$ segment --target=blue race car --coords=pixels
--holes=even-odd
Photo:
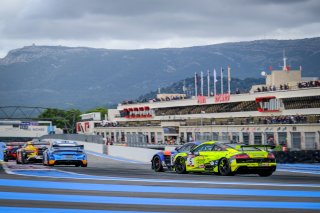
[[[176,154],[181,153],[187,153],[195,147],[202,143],[197,141],[195,142],[189,142],[180,147],[175,148],[175,150],[173,151],[165,150],[167,151],[162,151],[157,153],[153,156],[151,161],[152,167],[153,170],[157,172],[163,172],[165,168],[171,171],[173,170],[174,166],[174,162],[173,160]]]
[[[88,163],[87,160],[87,156],[85,152],[84,151],[84,147],[83,145],[79,145],[75,142],[71,141],[54,141],[51,145],[43,154],[43,165],[51,166],[58,165],[74,165],[77,167],[81,166],[82,167],[87,167]]]

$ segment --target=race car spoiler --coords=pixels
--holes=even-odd
[[[276,147],[273,145],[240,145],[240,148],[243,149],[245,147],[250,147],[259,148],[263,148],[267,151],[269,149],[273,149]]]
[[[27,142],[10,142],[6,143],[6,146],[18,146],[23,145]]]
[[[83,150],[84,146],[85,145],[61,145],[55,144],[51,146],[54,148],[82,148]]]
[[[32,145],[50,145],[50,142],[45,142],[41,141],[43,142],[31,142]]]

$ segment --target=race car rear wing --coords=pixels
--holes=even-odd
[[[260,149],[262,148],[266,151],[268,151],[268,149],[273,149],[276,147],[273,145],[240,145],[240,150],[241,148],[243,152],[244,151],[243,148],[248,147],[252,147]]]
[[[5,146],[21,146],[25,144],[27,142],[9,142],[5,144],[7,145]]]
[[[54,148],[79,148],[84,149],[84,145],[61,145],[55,144],[51,146]]]
[[[42,141],[38,142],[31,142],[31,145],[50,145],[50,142],[47,142]]]

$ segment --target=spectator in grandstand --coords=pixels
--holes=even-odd
[[[240,92],[239,88],[236,88],[236,92],[234,93],[239,94],[240,94]]]

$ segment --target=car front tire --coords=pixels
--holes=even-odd
[[[162,172],[164,171],[163,167],[161,163],[161,160],[159,156],[155,156],[157,157],[154,157],[152,164],[153,162],[153,168],[155,172]]]
[[[233,175],[233,172],[232,174],[230,164],[227,158],[223,158],[221,159],[220,160],[218,166],[218,170],[220,175],[224,176],[228,176]]]
[[[181,157],[180,157],[176,159],[175,164],[175,168],[176,172],[180,174],[184,174],[187,173],[186,168],[185,158]]]

